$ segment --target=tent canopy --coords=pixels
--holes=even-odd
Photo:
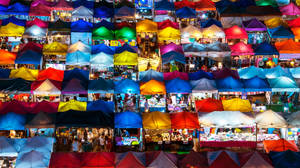
[[[12,23],[8,23],[7,25],[3,26],[0,27],[0,36],[5,36],[14,37],[14,36],[18,37],[22,36],[25,31],[25,28],[22,26],[17,25]],[[2,23],[3,25],[3,20]]]
[[[88,82],[89,78],[89,71],[85,70],[77,69],[79,68],[75,68],[72,70],[68,70],[64,71],[64,81],[69,81],[74,78],[78,79],[85,82]]]
[[[28,15],[30,7],[19,2],[17,2],[13,4],[8,6],[7,9],[8,10],[4,12],[8,15]]]
[[[267,28],[262,22],[255,18],[245,21],[243,21],[242,24],[243,28],[247,31],[267,31]]]
[[[170,2],[167,0],[162,0],[158,2],[155,2],[155,10],[162,10],[171,11],[175,10],[174,3]]]
[[[140,92],[140,90],[138,82],[134,81],[130,79],[124,79],[120,81],[117,81],[115,84],[114,92],[117,94],[127,93],[128,94],[139,94]]]
[[[245,30],[241,28],[236,25],[232,26],[232,27],[225,29],[224,33],[225,32],[226,39],[248,39],[248,35],[246,31]]]
[[[139,22],[137,22],[136,26],[136,30],[138,33],[145,32],[152,32],[154,33],[158,31],[158,28],[157,23],[147,19],[144,20]]]
[[[254,66],[250,66],[250,67],[239,69],[238,70],[239,75],[241,79],[250,79],[256,77],[262,78],[262,79],[266,78],[265,73],[264,75],[264,70],[260,68],[258,68]]]
[[[114,65],[130,65],[134,66],[138,64],[138,54],[136,53],[131,52],[127,51],[124,51],[124,52],[116,54],[114,54]]]
[[[101,6],[99,7],[98,7],[94,9],[94,17],[97,18],[110,18],[114,17],[114,10],[111,10],[111,8],[105,6]]]
[[[91,54],[89,53],[83,52],[79,50],[76,51],[71,53],[68,53],[66,56],[66,65],[86,65],[90,64],[90,60]]]
[[[145,113],[142,114],[143,126],[144,129],[171,129],[171,122],[170,115],[168,113],[158,112],[159,111],[155,112]]]
[[[278,42],[276,42],[275,45],[276,48],[280,54],[280,59],[296,59],[300,58],[300,42],[296,42],[293,40],[291,39],[289,39],[284,41]]]
[[[163,78],[163,74],[164,73],[155,71],[151,69],[150,70],[139,72],[139,80],[143,82],[147,82],[151,80],[161,81],[165,80]]]
[[[300,167],[300,154],[299,152],[295,152],[291,150],[287,147],[285,148],[290,150],[288,150],[280,152],[272,152],[272,150],[269,154],[270,159],[271,157],[272,163],[273,165],[277,167]]]
[[[50,79],[47,79],[43,81],[37,81],[33,82],[31,86],[31,91],[32,89],[33,94],[44,95],[56,95],[61,93],[61,82],[49,80]]]
[[[188,72],[189,80],[198,80],[202,78],[211,79],[213,79],[213,74],[209,72],[206,72],[202,70],[198,70],[200,71],[189,73]]]
[[[199,112],[208,112],[219,111],[223,111],[223,105],[221,100],[213,99],[212,98],[208,98],[208,99],[199,100],[195,101],[196,111]]]
[[[223,30],[223,29],[218,26],[214,24],[210,26],[203,29],[202,32],[204,38],[213,38],[217,39],[221,38],[225,38],[225,34]]]
[[[251,167],[255,166],[264,167],[272,167],[272,164],[269,158],[266,154],[258,152],[259,151],[256,151],[252,152],[248,152],[239,154],[239,158],[241,165],[241,166],[246,167]]]
[[[169,72],[163,73],[164,80],[172,80],[178,78],[182,79],[183,80],[189,80],[188,75],[188,74],[184,72],[174,71],[173,72]]]
[[[29,69],[24,67],[20,67],[22,68],[16,69],[11,70],[11,72],[9,78],[20,78],[31,81],[35,81],[37,79],[39,71],[37,70]]]
[[[18,78],[16,79],[1,79],[0,88],[1,92],[6,93],[30,93],[30,90],[32,82],[24,80],[25,79]]]
[[[76,21],[71,23],[71,32],[91,32],[93,27],[93,24],[89,22],[87,22],[81,19],[80,19]]]
[[[246,112],[250,112],[252,111],[252,107],[250,101],[248,100],[246,100],[238,98],[232,98],[234,99],[226,100],[222,100],[223,107],[225,111],[235,111]]]
[[[0,49],[0,56],[1,54],[0,60],[0,64],[14,64],[15,62],[16,56],[17,55],[13,53],[2,49]]]
[[[52,5],[52,10],[56,10],[69,11],[73,10],[73,9],[72,5],[67,2],[68,1],[63,0],[59,0],[53,7]]]
[[[170,21],[172,20],[167,19],[167,20],[162,21],[164,22],[160,22],[156,23],[158,24],[158,29],[161,30],[166,28],[169,27],[176,29],[179,29],[179,23],[175,22]]]
[[[208,20],[203,21],[200,23],[202,28],[206,28],[211,26],[214,25],[218,26],[218,27],[222,28],[222,23],[220,21],[213,19],[206,19]]]
[[[35,115],[27,115],[26,118],[26,123],[25,127],[28,128],[55,128],[55,115],[48,114],[44,112],[41,112]]]
[[[170,80],[166,82],[166,89],[167,93],[180,93],[178,94],[184,93],[182,94],[187,93],[191,93],[192,91],[192,89],[188,81],[183,80],[179,78],[175,78],[175,79]]]
[[[263,42],[256,46],[254,46],[254,51],[255,55],[279,55],[279,54],[276,48],[274,48],[276,47],[266,42]]]
[[[47,29],[45,28],[40,28],[39,26],[35,25],[32,26],[28,28],[26,28],[26,30],[23,35],[23,37],[28,37],[37,38],[41,38],[46,37],[47,31]]]
[[[291,74],[289,72],[288,74],[288,69],[284,69],[280,66],[276,66],[276,67],[268,69],[263,69],[265,74],[266,78],[271,79],[277,78],[280,77],[287,77],[292,78]]]
[[[68,45],[57,42],[53,42],[49,44],[45,44],[43,47],[43,54],[48,55],[65,55],[67,54],[68,46]]]
[[[174,51],[169,51],[171,52],[166,53],[163,55],[162,56],[162,64],[167,64],[172,62],[173,61],[174,61],[184,64],[186,63],[185,59],[184,54],[179,53]]]
[[[50,163],[49,167],[51,168],[64,167],[75,167],[73,168],[79,167],[80,163],[80,158],[78,153],[74,152],[53,152],[51,155]]]
[[[58,81],[63,81],[64,76],[64,72],[63,70],[59,70],[52,68],[48,68],[40,71],[39,72],[37,79],[37,80],[41,81],[39,80],[44,80],[48,79]]]
[[[2,24],[0,25],[4,26],[8,25],[10,23],[18,26],[22,26],[22,27],[26,25],[26,20],[19,19],[14,16],[12,16],[6,19],[4,19],[2,20]]]
[[[239,75],[237,71],[236,70],[232,70],[228,68],[224,68],[220,70],[218,70],[213,72],[213,74],[216,80],[217,79],[222,79],[227,77],[231,77],[237,79],[239,79]]]
[[[177,167],[177,158],[175,154],[173,154],[161,151],[157,151],[159,152],[155,152],[147,153],[147,156],[151,155],[155,155],[152,157],[156,159],[151,160],[153,161],[147,166],[150,167],[161,167],[159,166],[163,165],[167,167],[171,167],[169,168],[174,167],[172,168]]]
[[[84,6],[80,6],[78,7],[72,11],[72,17],[77,17],[82,18],[80,17],[89,18],[93,18],[93,10],[88,8]]]
[[[222,79],[217,79],[216,82],[217,87],[220,93],[221,92],[243,92],[244,85],[243,84],[241,80],[237,79],[234,78],[230,76],[231,77],[227,77]]]
[[[172,42],[170,43],[169,44],[160,46],[160,54],[163,55],[169,52],[174,51],[180,53],[184,54],[182,53],[184,53],[183,49],[181,45],[178,45]]]
[[[36,25],[41,28],[48,28],[48,22],[43,21],[37,18],[35,18],[35,19],[31,21],[27,21],[26,23],[26,27],[30,27],[34,25]]]
[[[171,125],[173,129],[196,129],[200,128],[200,126],[197,113],[187,112],[179,112],[177,113],[171,113],[170,115],[171,121]]]
[[[115,109],[114,102],[112,101],[108,101],[98,100],[96,101],[89,101],[87,104],[87,111],[101,111],[105,113],[113,113],[114,111],[114,107]]]
[[[268,32],[271,38],[294,38],[294,36],[292,32],[288,29],[283,26],[277,26],[279,27],[272,28],[268,28]]]
[[[295,80],[291,78],[283,76],[281,76],[276,78],[270,79],[268,81],[273,92],[299,92],[299,88]]]
[[[48,6],[40,3],[41,4],[39,4],[35,6],[31,5],[29,13],[29,16],[43,16],[50,17],[51,15],[51,7]]]
[[[49,161],[50,158],[47,158],[42,152],[38,152],[38,151],[33,150],[29,152],[21,154],[21,156],[18,156],[17,160],[16,161],[16,168],[29,167],[48,167]],[[50,154],[49,155],[50,157]]]
[[[93,39],[106,40],[113,40],[114,38],[114,32],[111,30],[110,30],[103,26],[101,26],[101,27],[93,29],[92,35],[93,37]]]
[[[124,6],[120,8],[115,8],[114,13],[114,17],[121,18],[127,18],[134,17],[135,13],[135,9],[127,6]]]
[[[285,120],[282,116],[275,112],[271,110],[267,110],[267,111],[261,113],[256,116],[255,119],[258,127],[261,128],[283,128],[287,126],[287,124]]]
[[[3,136],[1,136],[0,139],[0,156],[3,157],[17,157],[18,155],[18,153],[14,146],[11,142],[10,139],[7,138]]]
[[[88,86],[88,93],[114,93],[114,82],[111,80],[106,80],[102,78],[100,78],[96,80],[90,80]]]
[[[59,102],[58,111],[59,112],[64,112],[72,110],[79,111],[86,111],[87,107],[87,102],[82,102],[74,100],[71,100],[67,102]]]
[[[111,152],[86,152],[82,153],[82,154],[80,158],[81,160],[81,167],[86,167],[84,168],[91,167],[101,167],[110,168],[114,168],[115,153]]]
[[[207,156],[206,158],[206,153],[203,153],[192,151],[190,152],[188,153],[190,154],[188,154],[182,159],[178,162],[178,166],[180,167],[184,167],[186,168],[190,166],[193,167],[206,168],[208,167]]]
[[[142,161],[146,160],[145,155],[144,153],[132,152],[128,152],[124,153],[120,153],[116,155],[115,167],[117,168],[128,167],[141,168],[145,168],[145,163]]]
[[[0,130],[22,130],[26,129],[24,127],[26,121],[25,116],[25,115],[18,114],[11,112],[0,116]]]
[[[300,15],[300,10],[298,6],[297,6],[292,2],[287,5],[278,7],[283,15],[288,15],[293,16]]]
[[[92,54],[95,54],[103,52],[104,53],[109,55],[113,55],[114,53],[114,51],[108,46],[103,43],[102,44],[94,45],[92,45]]]
[[[124,27],[120,29],[115,31],[115,33],[116,39],[131,40],[137,39],[136,38],[136,31],[133,29],[128,27]]]
[[[43,49],[43,45],[37,43],[31,42],[27,42],[29,43],[20,44],[20,46],[18,52],[23,52],[27,50],[31,50],[36,52],[41,53]]]
[[[142,83],[140,86],[140,93],[143,95],[147,95],[162,94],[166,94],[166,91],[165,87],[164,82],[162,82],[154,80],[151,80],[145,83]]]
[[[244,42],[240,42],[235,44],[231,46],[230,45],[231,51],[231,55],[233,56],[248,55],[254,55],[254,52],[251,44],[245,44]]]
[[[297,152],[299,151],[297,146],[294,141],[290,140],[292,141],[286,140],[282,138],[283,139],[275,140],[265,140],[263,141],[264,147],[267,153],[272,152],[282,152],[286,151],[284,152],[291,151]],[[273,160],[272,156],[271,159]]]
[[[192,92],[194,93],[201,92],[217,92],[217,89],[216,84],[214,80],[210,80],[206,78],[202,78],[202,79],[190,81],[190,84],[192,88]]]
[[[214,168],[223,167],[221,166],[225,165],[232,168],[236,168],[240,167],[239,159],[237,153],[230,151],[216,151],[212,152],[208,152],[207,154],[207,157],[209,165],[209,167]]]
[[[185,7],[181,8],[177,10],[176,10],[175,14],[176,12],[176,17],[181,18],[196,18],[196,11],[193,9],[189,7]]]
[[[172,28],[173,27],[168,27],[166,28],[165,28],[161,30],[158,31],[158,40],[162,41],[167,40],[165,41],[172,40],[179,40],[181,38],[180,34],[180,30]]]
[[[245,91],[248,92],[253,92],[262,91],[266,92],[267,91],[271,91],[271,89],[269,85],[267,80],[265,79],[264,79],[257,77],[253,77],[255,78],[245,79],[243,82],[244,88],[245,86]]]
[[[297,18],[292,20],[288,20],[287,22],[289,27],[292,27],[290,28],[295,27],[300,27],[300,18],[299,17]]]
[[[71,23],[69,22],[65,22],[60,19],[59,19],[55,22],[49,22],[48,29],[50,31],[64,31],[69,32],[71,28],[70,25],[71,27]]]
[[[134,112],[126,111],[127,112],[123,112],[116,114],[114,122],[115,128],[142,128],[143,126],[142,118],[140,114]]]
[[[87,88],[88,82],[82,81],[76,78],[74,78],[69,81],[63,81],[62,86],[62,94],[87,94]]]
[[[26,51],[19,53],[15,61],[16,64],[30,64],[39,65],[41,64],[42,56],[43,56],[42,53],[40,53],[30,50],[26,50]]]

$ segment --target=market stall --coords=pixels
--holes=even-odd
[[[252,19],[245,21],[242,22],[242,27],[244,28],[248,35],[248,43],[253,44],[259,44],[263,42],[269,42],[270,39],[269,38],[267,31],[267,27],[260,21],[255,18],[253,19]]]

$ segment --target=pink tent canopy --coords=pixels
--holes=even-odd
[[[51,10],[65,10],[69,11],[73,10],[72,4],[71,6],[68,2],[67,2],[64,0],[59,0],[59,2],[51,8],[53,9]]]
[[[158,24],[158,29],[161,30],[168,27],[173,27],[171,28],[179,29],[179,24],[177,22],[173,22],[169,20],[164,20],[166,21],[156,23]]]
[[[183,80],[189,80],[188,75],[188,73],[175,71],[173,72],[168,72],[163,74],[164,80],[171,80],[177,78],[179,78]]]
[[[171,51],[176,51],[176,52],[184,54],[183,49],[181,45],[177,45],[174,43],[169,43],[168,45],[164,45],[160,46],[160,54],[162,55]]]
[[[244,55],[254,55],[254,52],[251,44],[246,44],[242,42],[240,42],[235,44],[231,46],[230,45],[231,51],[231,55],[235,56]]]
[[[248,39],[248,36],[247,32],[243,29],[236,25],[232,26],[232,27],[225,29],[224,33],[225,32],[226,39]]]
[[[232,70],[228,68],[224,68],[221,70],[213,71],[213,75],[215,78],[216,79],[223,79],[228,77],[232,77],[236,79],[240,79],[238,72],[236,70]]]
[[[9,5],[10,1],[11,0],[0,0],[0,5],[7,6]]]
[[[53,6],[54,5],[53,2],[48,1],[44,0],[36,0],[31,3],[31,7],[35,7],[41,4],[42,5],[49,6]]]
[[[5,114],[9,112],[13,112],[19,114],[23,114],[30,113],[35,104],[36,103],[28,102],[15,101],[12,101],[8,102],[4,102],[2,103],[2,107],[0,111],[1,114]]]
[[[32,6],[30,7],[29,16],[51,16],[51,9],[50,7],[43,4],[39,4],[36,6]]]
[[[283,6],[279,7],[280,10],[283,15],[289,15],[293,16],[296,15],[300,15],[300,10],[298,6],[296,6],[292,1],[291,3],[285,6]]]
[[[48,28],[48,23],[41,20],[37,18],[36,18],[32,21],[27,21],[26,23],[26,27],[32,27],[30,26],[36,25],[40,27],[41,28]]]

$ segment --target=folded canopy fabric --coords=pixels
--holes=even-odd
[[[102,78],[100,78],[96,80],[90,80],[88,86],[88,93],[114,93],[114,82],[110,80],[105,80]]]
[[[67,54],[68,46],[68,45],[57,42],[53,42],[49,44],[45,44],[43,47],[43,54],[48,55],[65,55]]]
[[[283,15],[288,15],[293,16],[300,15],[300,10],[298,6],[297,6],[292,2],[288,4],[289,5],[281,6],[279,7],[280,11]]]
[[[73,168],[79,167],[80,163],[80,158],[79,153],[73,152],[53,152],[51,155],[50,163],[49,168],[66,167],[75,167]]]
[[[22,68],[16,69],[11,70],[10,76],[8,77],[13,78],[20,78],[31,81],[35,81],[37,79],[39,71],[37,70],[29,69],[24,67],[20,67]]]
[[[156,111],[156,112],[143,113],[142,116],[143,124],[143,128],[146,129],[171,129],[171,123],[170,114]]]
[[[145,20],[137,22],[136,27],[136,32],[140,33],[143,32],[152,32],[154,33],[158,31],[158,28],[157,23],[147,19],[145,19]]]
[[[81,157],[80,155],[81,163],[81,167],[101,167],[110,168],[114,168],[115,154],[114,152],[84,152],[86,153],[82,153]]]
[[[179,78],[183,80],[189,80],[188,74],[184,72],[175,71],[173,72],[169,72],[163,73],[164,79],[165,80],[172,80],[176,78]]]
[[[18,114],[11,112],[3,115],[0,115],[0,130],[22,130],[26,129],[24,127],[26,121],[25,116],[25,115]]]
[[[216,85],[216,82],[213,80],[212,80],[205,78],[201,78],[203,79],[196,80],[192,80],[191,79],[190,84],[192,88],[192,92],[194,93],[203,92],[214,92],[214,93],[218,92]]]
[[[275,47],[275,46],[272,45],[267,42],[262,42],[264,43],[260,43],[259,45],[253,47],[254,49],[254,54],[257,55],[279,55],[279,53]]]
[[[89,71],[85,70],[77,69],[79,68],[75,68],[72,70],[68,70],[64,71],[64,81],[69,81],[74,78],[78,79],[85,82],[88,82],[89,78]]]
[[[42,60],[42,55],[43,57],[42,53],[40,53],[30,50],[26,50],[26,51],[19,53],[15,61],[16,64],[29,64],[40,65]]]
[[[170,2],[167,0],[162,0],[158,2],[155,2],[155,6],[154,9],[157,10],[162,10],[171,11],[175,10],[174,3]]]
[[[235,44],[231,46],[230,45],[231,51],[231,55],[235,56],[246,55],[254,55],[254,52],[251,44],[245,44],[244,42],[240,42]]]
[[[34,115],[27,115],[26,118],[26,123],[25,127],[28,128],[55,128],[55,115],[48,114],[44,112],[41,112]]]
[[[181,18],[196,18],[196,11],[193,9],[188,7],[185,7],[181,8],[177,10],[176,9],[175,15],[176,13],[176,17]]]
[[[40,71],[39,72],[37,79],[37,80],[41,81],[39,80],[44,80],[48,79],[58,81],[63,81],[64,76],[64,72],[63,70],[59,70],[52,68],[48,68]]]
[[[97,18],[110,18],[114,17],[114,10],[111,10],[111,8],[105,6],[101,6],[99,7],[98,7],[94,9],[94,17]]]
[[[131,40],[137,39],[136,38],[136,31],[133,29],[129,27],[124,27],[120,29],[115,31],[115,33],[116,39]]]
[[[250,112],[252,111],[252,107],[250,101],[248,100],[246,100],[238,98],[235,98],[227,100],[222,100],[223,107],[225,111],[235,111],[246,112]]]
[[[27,153],[24,153],[19,156],[18,157],[16,161],[16,165],[15,166],[16,168],[29,167],[40,167],[40,168],[44,167],[48,167],[49,161],[50,158],[47,158],[42,152],[38,152],[38,151],[33,150]],[[50,157],[50,154],[49,155]]]
[[[245,21],[243,21],[242,24],[243,28],[247,31],[267,31],[267,28],[262,22],[255,18]]]
[[[124,52],[116,54],[114,54],[114,65],[137,65],[138,63],[138,55],[137,53],[133,53],[128,51],[124,51]]]
[[[197,100],[195,101],[196,111],[199,112],[207,112],[220,111],[224,111],[222,101],[220,100],[209,98],[201,100]]]
[[[59,112],[65,112],[70,110],[81,111],[86,111],[87,107],[87,102],[82,102],[74,100],[71,100],[67,102],[59,102],[58,111]]]
[[[41,38],[46,37],[47,33],[47,29],[43,28],[38,27],[40,26],[34,25],[28,28],[26,28],[25,33],[24,31],[23,37]]]
[[[225,29],[224,33],[225,32],[226,39],[248,39],[248,36],[247,32],[243,29],[236,25],[232,26],[232,27]]]
[[[91,9],[87,9],[89,8],[82,6],[80,6],[78,7],[72,11],[72,17],[76,17],[83,18],[81,17],[88,18],[93,18],[93,10]]]
[[[202,29],[202,32],[203,38],[214,38],[218,39],[219,38],[225,38],[225,34],[222,28],[218,27],[218,26],[214,24],[210,26]]]
[[[65,79],[62,84],[62,94],[87,94],[87,86],[88,88],[87,84],[89,84],[85,81],[81,81],[80,79],[74,78],[69,81],[65,81]]]
[[[276,48],[280,54],[280,59],[296,59],[300,58],[300,42],[296,42],[293,40],[291,39],[289,39],[284,41],[278,42],[276,42],[275,45]]]
[[[167,20],[162,21],[164,22],[160,22],[156,23],[158,24],[158,30],[160,30],[164,29],[168,27],[170,27],[174,29],[179,29],[179,23],[175,22],[170,21],[172,20],[167,19]]]
[[[43,4],[39,4],[36,6],[31,5],[29,13],[29,16],[45,16],[50,17],[51,15],[51,7],[48,6]]]
[[[114,113],[114,107],[115,109],[114,102],[112,101],[108,101],[99,100],[95,101],[89,101],[87,104],[87,111],[101,111],[105,113]]]
[[[208,127],[212,127],[225,128],[230,127],[228,128],[243,127],[251,127],[255,125],[254,120],[254,119],[239,111],[215,111],[210,113],[199,116],[199,121],[201,124],[201,126]]]
[[[258,92],[265,91],[263,92],[270,91],[271,91],[271,89],[269,85],[267,80],[265,79],[263,79],[259,77],[256,77],[252,78],[243,80],[243,84],[246,92]]]
[[[164,82],[162,82],[154,80],[151,80],[145,83],[142,83],[140,86],[140,94],[145,95],[163,94],[166,94],[166,90],[165,87]]]
[[[142,118],[140,114],[134,112],[128,111],[124,112],[118,113],[115,115],[115,119],[114,122],[115,128],[142,128],[143,126]]]
[[[114,32],[111,30],[110,30],[103,26],[100,27],[95,29],[94,28],[92,33],[93,39],[106,40],[113,40],[114,38]]]
[[[292,32],[288,29],[282,26],[277,26],[279,27],[272,28],[268,28],[268,32],[271,38],[294,38],[294,36]]]
[[[61,93],[61,82],[51,80],[47,79],[43,81],[37,81],[33,82],[31,86],[31,91],[34,93],[32,94],[45,95],[56,95]]]
[[[121,93],[126,94],[126,93],[129,94],[139,94],[140,92],[140,90],[138,82],[134,81],[130,79],[124,79],[120,81],[117,81],[115,84],[114,93],[119,94],[123,94]]]
[[[73,9],[72,5],[67,2],[68,1],[63,0],[59,0],[55,5],[51,7],[52,10],[56,10],[69,11],[73,10]]]
[[[170,80],[166,82],[166,89],[167,93],[179,93],[177,94],[191,93],[192,91],[192,89],[188,81],[182,80],[180,78],[176,78],[171,80]]]
[[[163,73],[162,72],[158,72],[151,69],[150,70],[139,72],[139,80],[143,82],[147,82],[151,80],[162,81],[164,80],[163,75]]]
[[[19,2],[17,2],[13,4],[8,6],[6,12],[5,10],[5,14],[10,15],[28,15],[30,7]]]
[[[187,64],[186,63],[185,59],[184,54],[176,52],[177,51],[171,51],[167,53],[166,53],[160,57],[162,57],[162,63],[163,65],[166,64],[173,62],[173,61],[178,62],[183,64]]]
[[[291,143],[289,140],[289,143],[281,143],[282,146],[278,149],[282,148],[282,152],[275,152],[271,151],[269,154],[270,159],[271,157],[272,163],[273,165],[277,167],[300,167],[300,153],[298,152],[294,152],[296,145]],[[278,141],[273,141],[272,144],[274,143],[275,145],[273,146],[277,145]],[[282,139],[281,141],[283,141]],[[287,146],[284,146],[285,145]]]
[[[93,27],[93,24],[89,22],[85,21],[81,19],[80,19],[76,21],[71,23],[71,32],[91,32]]]
[[[255,119],[258,128],[285,128],[287,125],[287,123],[283,117],[277,113],[271,110],[267,110],[267,111],[260,113],[257,115],[256,115]]]
[[[268,79],[268,81],[273,92],[299,92],[299,87],[294,79],[288,77],[282,76],[279,77],[271,79]]]
[[[181,38],[180,35],[180,30],[172,28],[173,27],[169,27],[165,28],[161,30],[158,31],[158,39],[161,41],[167,40],[165,41],[172,40],[179,40]]]
[[[241,80],[233,78],[233,77],[230,76],[222,79],[217,79],[216,82],[217,87],[219,91],[220,92],[243,92],[244,90],[244,86]]]
[[[2,49],[0,49],[0,56],[1,54],[0,60],[0,64],[14,64],[15,62],[16,56],[17,55],[13,53]]]
[[[220,79],[228,77],[230,77],[230,76],[236,79],[239,79],[239,75],[237,71],[236,70],[232,70],[228,68],[223,68],[223,69],[215,71],[213,71],[214,78],[216,79]]]
[[[200,128],[200,126],[197,113],[187,112],[179,112],[177,113],[171,113],[170,115],[171,121],[171,125],[172,129],[196,129]]]
[[[7,138],[3,136],[1,136],[0,139],[0,145],[1,143],[0,150],[0,156],[3,157],[17,157],[18,155],[18,153],[16,149],[12,143],[11,144],[11,139]]]
[[[19,78],[17,79],[1,79],[0,82],[1,80],[0,88],[1,92],[6,93],[29,93],[32,82]]]
[[[198,80],[202,78],[211,79],[213,79],[214,78],[212,73],[203,71],[204,70],[198,70],[200,71],[188,73],[189,79],[190,80]]]
[[[8,25],[2,26],[0,28],[0,36],[11,36],[9,37],[18,36],[16,37],[22,36],[25,31],[25,28],[23,26],[19,26],[15,24],[11,23],[6,24]]]
[[[107,128],[114,128],[114,114],[112,113],[106,113],[99,111],[75,111],[71,110],[66,112],[61,113],[57,113],[56,118],[56,126],[59,127],[78,127]]]

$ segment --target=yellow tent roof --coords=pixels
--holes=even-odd
[[[137,22],[136,27],[136,32],[157,32],[158,30],[158,28],[157,23],[147,19],[139,22]]]
[[[285,22],[280,18],[282,17],[276,17],[269,19],[264,21],[264,22],[268,29],[269,28],[274,28],[282,25],[283,26],[287,26]]]
[[[181,30],[181,38],[193,38],[197,39],[202,38],[202,34],[201,30],[196,27],[192,25],[188,25],[188,26],[182,29]]]
[[[143,124],[143,128],[148,129],[171,129],[171,122],[170,115],[168,113],[156,112],[151,112],[149,113],[144,113],[142,114]]]
[[[65,55],[67,54],[68,46],[69,45],[58,43],[60,42],[54,42],[50,44],[45,44],[43,47],[43,54],[50,55]]]
[[[249,100],[245,100],[238,98],[233,98],[235,99],[226,100],[222,100],[222,104],[223,104],[224,111],[233,111],[248,112],[252,111],[252,108],[250,103]]]
[[[158,31],[158,40],[162,41],[167,40],[177,40],[181,38],[180,34],[180,30],[170,27],[168,27],[164,29]]]
[[[25,30],[26,29],[22,26],[16,25],[12,23],[8,23],[7,25],[3,26],[0,27],[0,36],[22,36],[24,34]]]
[[[166,94],[166,89],[164,83],[165,82],[160,82],[155,80],[151,80],[147,82],[140,85],[140,92],[142,95],[146,95],[161,94]]]
[[[206,38],[225,38],[225,34],[222,28],[219,27],[214,24],[209,27],[203,29],[202,34],[203,32],[203,37]]]
[[[297,7],[298,6],[300,6],[300,0],[296,0]]]
[[[24,67],[20,67],[22,68],[16,69],[11,70],[9,78],[20,78],[30,81],[34,81],[36,80],[38,76],[39,70],[35,70],[26,68]]]
[[[117,54],[114,55],[114,65],[136,65],[138,64],[137,60],[138,56],[137,53],[133,53],[128,51],[124,51],[124,52]]]
[[[150,58],[150,59],[148,58],[138,57],[138,70],[140,71],[144,71],[148,70],[148,68],[155,70],[157,70],[160,65],[160,61],[161,62],[159,57],[157,58]],[[150,67],[147,66],[150,65]]]
[[[87,107],[87,102],[82,102],[74,100],[71,100],[67,102],[59,102],[58,112],[65,112],[70,110],[81,111],[86,111]]]

